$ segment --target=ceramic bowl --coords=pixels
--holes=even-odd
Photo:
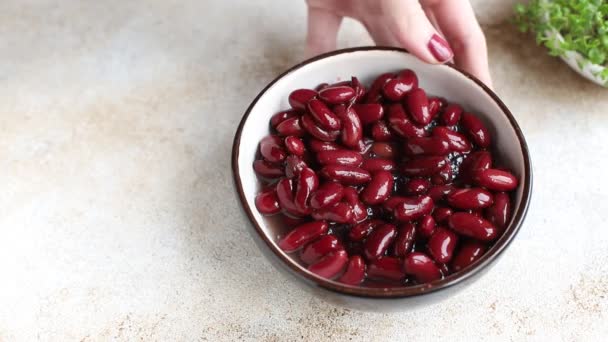
[[[503,102],[480,81],[451,65],[431,65],[423,63],[404,50],[394,48],[364,47],[341,50],[319,56],[297,65],[277,77],[258,94],[246,111],[237,130],[233,145],[232,164],[235,186],[240,203],[252,225],[252,232],[262,251],[278,266],[305,283],[348,296],[379,298],[395,298],[410,297],[435,293],[448,293],[447,289],[457,284],[467,283],[496,260],[515,237],[524,220],[530,199],[532,186],[532,172],[529,153],[524,137],[515,119]],[[420,85],[429,93],[445,97],[451,102],[461,103],[468,110],[478,114],[492,133],[495,153],[519,178],[520,185],[515,194],[512,219],[504,234],[484,256],[464,270],[432,283],[413,286],[382,288],[371,288],[350,286],[319,277],[310,272],[291,255],[283,252],[277,245],[277,238],[288,231],[276,217],[264,217],[256,209],[254,200],[261,186],[252,168],[260,140],[269,133],[269,118],[277,112],[289,108],[287,100],[290,91],[299,88],[312,88],[323,82],[331,83],[350,79],[354,74],[367,86],[377,76],[383,73],[404,69],[411,68],[417,73]]]

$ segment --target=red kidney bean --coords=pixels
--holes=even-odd
[[[304,154],[305,150],[305,146],[301,139],[297,137],[293,136],[289,136],[284,139],[284,144],[287,151],[291,154],[298,155],[296,156],[301,156]]]
[[[285,110],[287,111],[282,111],[276,114],[271,117],[270,122],[271,127],[276,129],[277,126],[284,121],[291,118],[299,117],[299,113],[297,111],[293,110]]]
[[[374,140],[380,142],[385,142],[393,140],[393,136],[386,123],[387,122],[381,121],[376,121],[378,122],[373,123],[371,127],[371,135]]]
[[[294,188],[291,179],[283,178],[277,182],[276,189],[277,196],[279,204],[283,210],[287,213],[297,217],[303,216],[303,213],[300,212],[295,204],[294,199]]]
[[[397,205],[394,209],[394,213],[395,219],[402,222],[415,220],[425,215],[430,214],[433,208],[433,201],[430,197],[425,195],[426,196],[414,197],[407,197],[405,201]]]
[[[373,260],[378,258],[384,255],[387,250],[395,239],[397,235],[397,230],[395,226],[391,224],[384,224],[375,228],[367,238],[364,245],[364,255],[367,260]]]
[[[449,262],[453,257],[455,248],[458,241],[458,236],[453,232],[447,229],[443,228],[437,228],[430,237],[427,244],[429,253],[433,258],[436,262],[444,264]]]
[[[355,102],[358,102],[362,100],[365,95],[366,90],[364,86],[362,85],[358,79],[358,78],[353,76],[350,83],[351,87],[355,90]]]
[[[274,189],[270,189],[260,192],[255,199],[255,203],[256,207],[261,214],[266,215],[273,215],[278,213],[281,211],[281,207],[279,205],[277,195]]]
[[[416,226],[410,222],[406,222],[400,226],[398,235],[394,243],[393,248],[393,255],[397,257],[403,257],[407,255],[411,250],[413,246],[416,235]]]
[[[358,255],[355,255],[350,257],[345,271],[342,276],[338,279],[339,282],[350,285],[358,285],[364,280],[366,267],[365,263],[362,257]]]
[[[413,90],[417,85],[417,80],[410,78],[393,78],[385,83],[382,89],[382,92],[385,98],[391,101],[397,101],[401,100],[404,96]]]
[[[449,183],[452,181],[452,177],[453,175],[451,165],[448,163],[441,168],[440,171],[431,177],[431,182],[435,185],[441,185]]]
[[[429,99],[429,112],[432,118],[435,118],[439,113],[442,108],[446,106],[446,101],[443,99],[436,97],[434,97]]]
[[[429,189],[428,194],[433,200],[434,202],[438,202],[444,200],[447,195],[452,191],[454,190],[454,186],[452,185],[435,185]]]
[[[460,175],[465,183],[470,183],[474,174],[479,170],[489,169],[492,165],[492,160],[490,152],[486,151],[477,151],[471,153],[465,157],[460,167]]]
[[[281,139],[278,136],[270,135],[263,138],[260,142],[260,152],[263,157],[268,161],[274,163],[281,162],[286,158],[287,154],[285,150],[282,145],[283,143]]]
[[[497,227],[502,229],[505,228],[510,219],[511,215],[511,204],[509,195],[503,192],[498,192],[494,194],[494,202],[491,206],[486,209],[485,214],[486,218],[491,222]]]
[[[449,227],[458,233],[464,235],[483,241],[490,241],[496,239],[498,231],[494,225],[490,222],[473,214],[461,212],[455,212],[448,219],[448,223]]]
[[[372,84],[364,100],[365,103],[378,103],[381,98],[381,91],[385,83],[394,77],[394,74],[390,73],[385,73],[376,78]]]
[[[293,155],[291,155],[286,158],[285,165],[285,174],[287,178],[293,178],[298,176],[302,170],[303,169],[307,167],[307,164],[301,159],[303,158]]]
[[[344,200],[352,207],[353,213],[352,223],[357,223],[362,221],[367,218],[367,209],[363,203],[359,200],[359,196],[356,189],[347,186],[344,190]]]
[[[422,137],[426,135],[426,133],[423,127],[417,126],[409,119],[403,108],[401,104],[397,103],[389,106],[388,111],[388,120],[390,128],[396,133],[400,136],[405,138],[418,137]]]
[[[434,174],[439,172],[449,161],[444,157],[436,156],[426,156],[409,160],[403,164],[401,170],[405,175],[413,177],[418,177],[431,176]]]
[[[382,205],[383,208],[388,211],[392,211],[394,210],[396,206],[404,202],[408,199],[408,197],[396,196],[391,196],[390,198],[385,201]]]
[[[327,220],[332,222],[343,223],[351,223],[353,219],[353,211],[352,207],[348,204],[344,202],[340,202],[332,207],[327,207],[315,210],[312,211],[312,217],[316,220]]]
[[[353,109],[358,116],[360,120],[361,124],[365,125],[370,124],[379,120],[383,118],[384,114],[384,110],[381,104],[373,103],[369,104],[356,104],[352,106]]]
[[[318,188],[319,182],[316,173],[311,169],[307,167],[302,170],[298,178],[297,184],[298,184],[294,200],[294,203],[299,213],[309,213],[310,209],[308,203],[310,197],[313,192]]]
[[[475,183],[490,190],[495,191],[511,191],[515,189],[518,185],[518,181],[516,177],[512,174],[510,172],[496,169],[486,169],[484,170],[479,170],[474,174],[473,179]]]
[[[442,126],[438,126],[433,129],[433,136],[442,138],[447,139],[450,145],[450,150],[457,152],[469,152],[472,148],[471,144],[465,136],[459,133]]]
[[[436,228],[436,223],[432,215],[426,215],[424,216],[423,216],[419,223],[418,228],[418,232],[420,237],[424,239],[428,239],[434,232]]]
[[[336,144],[337,143],[327,141],[323,141],[316,139],[313,138],[309,140],[309,146],[310,150],[316,153],[318,153],[322,151],[326,151],[337,150],[341,148]]]
[[[313,119],[308,115],[306,114],[301,117],[301,123],[304,129],[310,134],[314,137],[320,140],[325,141],[335,141],[338,137],[341,131],[337,130],[333,131],[328,131],[323,129],[317,125]]]
[[[376,157],[390,159],[394,158],[396,156],[397,150],[393,143],[379,142],[374,142],[371,147],[371,151],[373,152]]]
[[[493,203],[493,198],[492,194],[488,191],[481,188],[467,188],[463,189],[457,189],[451,192],[447,197],[447,201],[449,205],[455,208],[462,209],[476,209],[485,208],[489,206]]]
[[[421,88],[411,90],[405,99],[405,101],[409,113],[414,121],[419,124],[424,125],[429,124],[432,119],[432,117],[429,111],[429,102],[425,91]]]
[[[347,147],[352,148],[357,148],[361,142],[363,134],[362,124],[359,117],[353,109],[349,107],[345,108],[342,104],[336,111],[336,113],[342,122],[341,139],[342,144]]]
[[[449,143],[446,139],[438,137],[414,137],[407,139],[404,150],[405,154],[412,156],[425,155],[435,155],[440,156],[447,155],[450,151],[450,147]]]
[[[309,266],[308,269],[311,272],[323,278],[332,279],[341,273],[346,266],[348,262],[348,254],[343,250],[339,250],[328,254],[316,263]]]
[[[396,169],[396,163],[389,159],[380,159],[375,158],[371,159],[365,159],[362,164],[361,168],[371,173],[383,170],[384,171],[392,171]]]
[[[419,86],[419,82],[416,74],[413,70],[409,69],[404,69],[397,74],[397,78],[404,80],[407,84],[412,84],[412,89],[418,88]]]
[[[317,159],[321,165],[335,165],[360,166],[363,161],[363,157],[358,152],[342,149],[338,150],[326,151],[317,152]]]
[[[451,267],[454,272],[457,272],[465,268],[481,257],[485,252],[486,248],[485,245],[479,242],[473,240],[466,242],[461,246],[452,260]]]
[[[303,224],[298,226],[281,239],[278,244],[282,250],[288,253],[296,251],[308,243],[316,239],[328,231],[329,225],[327,221],[314,221],[312,222]]]
[[[367,270],[367,274],[369,278],[375,279],[379,279],[395,281],[402,281],[406,276],[402,268],[400,259],[393,257],[385,256],[380,258],[373,260],[368,264]]]
[[[373,140],[370,139],[366,137],[364,139],[360,140],[358,146],[354,149],[358,152],[363,155],[364,155],[368,152],[371,147],[372,143],[373,145]]]
[[[341,104],[347,102],[351,100],[355,97],[355,90],[348,86],[334,86],[328,87],[320,91],[318,95],[320,99],[329,104]]]
[[[256,160],[253,164],[254,171],[261,177],[271,179],[282,177],[284,175],[284,171],[281,165],[271,163],[265,160]]]
[[[319,209],[332,206],[340,202],[344,194],[344,190],[343,186],[338,183],[332,182],[327,182],[318,187],[318,189],[311,195],[310,200],[310,206],[314,209]]]
[[[379,204],[385,201],[391,195],[393,188],[394,182],[393,177],[391,172],[387,171],[378,171],[373,175],[372,179],[366,186],[361,193],[361,200],[365,203],[369,205],[374,205]]]
[[[301,137],[306,134],[306,130],[302,127],[301,123],[301,119],[298,115],[298,117],[294,117],[288,118],[277,125],[276,128],[277,131],[280,136],[296,136]]]
[[[445,109],[441,115],[440,120],[440,122],[446,126],[453,126],[457,124],[460,119],[462,112],[462,107],[457,104],[449,104]]]
[[[315,99],[309,101],[307,106],[310,114],[321,128],[328,131],[337,130],[341,129],[341,122],[337,115],[330,110],[322,101]]]
[[[406,274],[414,276],[418,283],[425,283],[440,279],[442,275],[440,270],[430,257],[423,253],[419,252],[414,252],[407,255],[404,260],[403,268]]]
[[[292,108],[301,110],[306,108],[307,103],[311,100],[317,96],[317,92],[313,90],[309,89],[297,89],[290,93],[288,100],[289,103]]]
[[[350,240],[356,242],[361,241],[367,237],[377,226],[384,224],[384,222],[380,220],[376,219],[369,219],[364,221],[357,224],[350,229],[348,236]]]
[[[335,235],[329,234],[330,235],[325,235],[305,246],[302,250],[300,254],[300,259],[305,263],[310,265],[318,261],[324,256],[339,249],[344,249]]]
[[[336,181],[344,185],[360,185],[368,183],[371,179],[371,174],[368,172],[360,168],[352,166],[338,165],[327,165],[321,169],[321,175],[326,178],[331,180]]]
[[[451,208],[445,207],[436,207],[433,212],[433,217],[436,222],[442,224],[446,222],[450,215],[452,215],[453,211]]]
[[[431,186],[431,183],[427,180],[429,179],[421,178],[414,178],[409,180],[404,189],[404,190],[407,195],[419,195],[427,193]]]
[[[489,147],[491,143],[491,137],[488,130],[481,120],[473,114],[464,112],[462,115],[461,122],[462,126],[474,142],[477,145],[483,148]]]

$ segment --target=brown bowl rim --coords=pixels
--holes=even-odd
[[[258,235],[276,256],[296,274],[310,281],[323,288],[343,294],[360,297],[381,298],[392,298],[411,297],[439,291],[453,286],[470,278],[492,263],[510,244],[520,230],[527,213],[530,202],[532,189],[532,169],[528,147],[522,132],[512,113],[493,91],[475,77],[450,63],[446,64],[474,82],[493,99],[507,117],[515,131],[521,147],[524,159],[525,178],[523,184],[522,201],[505,232],[489,251],[473,264],[462,270],[435,282],[420,285],[389,288],[372,288],[352,286],[347,285],[323,278],[309,272],[292,259],[286,256],[274,245],[253,216],[252,208],[247,204],[243,190],[238,163],[240,140],[243,127],[252,109],[271,86],[288,74],[319,60],[338,55],[364,51],[393,51],[405,53],[410,53],[406,50],[394,47],[367,46],[342,49],[330,52],[308,59],[290,68],[275,78],[262,89],[247,108],[240,122],[234,137],[232,153],[232,172],[238,196],[242,207]]]

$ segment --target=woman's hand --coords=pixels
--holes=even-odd
[[[491,87],[491,80],[489,72],[485,37],[476,19],[469,1],[465,0],[308,0],[308,28],[306,44],[306,54],[312,56],[335,49],[338,32],[342,17],[351,17],[361,22],[378,45],[403,47],[421,59],[429,63],[445,63],[453,58],[456,65],[474,75]]]

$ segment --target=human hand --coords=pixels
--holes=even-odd
[[[491,87],[491,79],[488,66],[486,41],[469,1],[463,0],[308,0],[308,24],[306,44],[306,55],[311,56],[334,50],[336,46],[337,34],[343,17],[351,17],[362,23],[378,45],[403,47],[425,62],[436,64],[444,63],[453,59],[456,65],[475,76]]]

